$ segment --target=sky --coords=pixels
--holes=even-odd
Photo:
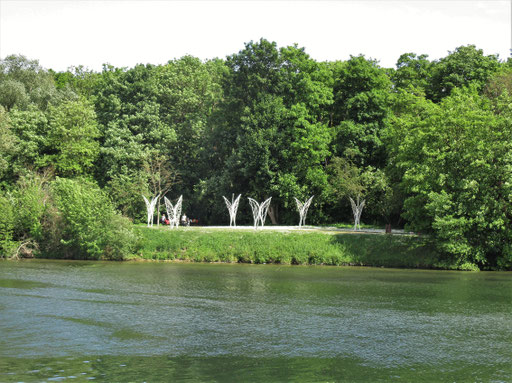
[[[38,59],[43,67],[63,71],[69,67],[81,65],[99,71],[105,63],[120,67],[132,67],[138,63],[162,64],[188,54],[204,59],[224,58],[243,49],[245,43],[263,38],[276,42],[279,47],[298,43],[313,58],[319,61],[345,60],[360,54],[378,60],[383,67],[394,67],[400,55],[409,52],[428,55],[431,60],[442,58],[461,45],[474,44],[486,54],[499,54],[501,59],[508,59],[512,45],[511,0],[466,1],[462,0],[375,0],[361,1],[339,0],[275,0],[224,0],[191,0],[187,1],[165,0],[100,1],[92,0],[0,0],[0,59],[12,54],[22,54],[31,59]]]

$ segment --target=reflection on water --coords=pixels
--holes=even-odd
[[[25,261],[0,263],[0,381],[50,381],[73,380],[125,381],[219,380],[244,381],[323,381],[327,380],[370,381],[512,381],[512,275],[508,273],[477,273],[359,268],[252,265]]]

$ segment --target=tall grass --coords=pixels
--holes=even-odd
[[[165,228],[149,228],[140,226],[135,228],[141,235],[136,258],[158,260],[184,260],[200,262],[214,262],[269,263],[312,265],[355,265],[416,268],[442,268],[455,269],[457,265],[444,262],[425,238],[378,234],[331,234],[305,231],[301,232],[250,231],[242,230],[211,230],[199,228],[183,228],[176,230]]]

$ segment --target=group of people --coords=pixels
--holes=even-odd
[[[184,213],[181,217],[180,222],[181,225],[186,226],[190,226],[191,223],[195,223],[198,221],[193,219],[188,218]],[[163,213],[161,219],[161,223],[164,225],[170,225],[170,221],[168,217],[166,217],[165,213]]]

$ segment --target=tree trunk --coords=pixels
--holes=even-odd
[[[268,214],[269,216],[273,225],[277,225],[278,223],[278,209],[277,205],[273,205],[273,204],[269,207]]]
[[[157,228],[160,224],[160,199],[159,200],[157,204]]]

